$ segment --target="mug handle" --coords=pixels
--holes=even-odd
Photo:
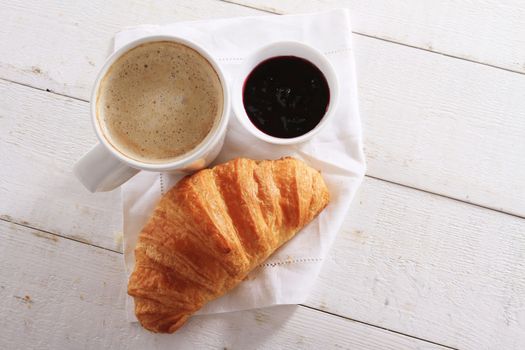
[[[120,186],[139,172],[139,170],[131,167],[121,161],[111,154],[102,144],[98,143],[75,164],[73,171],[75,175],[86,188],[91,192],[103,192],[112,190]]]

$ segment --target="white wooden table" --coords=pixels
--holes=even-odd
[[[157,349],[171,348],[268,349],[525,349],[525,2],[518,0],[457,1],[409,0],[402,1],[240,0],[222,2],[214,0],[142,1],[7,1],[0,5],[0,349],[101,349],[106,348]],[[94,77],[109,51],[112,36],[123,26],[250,15],[293,13],[336,7],[350,7],[353,24],[368,173],[308,302],[303,305],[281,307],[194,318],[175,335],[154,335],[124,320],[125,277],[122,260],[120,191],[91,195],[71,176],[72,163],[96,141],[88,117],[88,96]]]

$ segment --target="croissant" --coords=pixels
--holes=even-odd
[[[172,333],[182,326],[188,318],[206,303],[226,293],[243,280],[251,270],[268,258],[275,250],[290,239],[325,208],[329,201],[329,192],[319,172],[307,166],[304,162],[291,158],[285,158],[273,161],[257,161],[239,158],[186,177],[163,196],[139,236],[135,251],[136,263],[128,285],[128,294],[134,297],[136,315],[142,326],[151,331]]]

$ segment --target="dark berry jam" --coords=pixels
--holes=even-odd
[[[323,74],[317,67],[307,60],[293,56],[279,56],[264,61],[255,67],[245,81],[243,91],[243,101],[246,112],[253,124],[260,130],[269,135],[280,138],[294,138],[305,134],[315,128],[326,113],[330,98],[330,93],[327,81]]]

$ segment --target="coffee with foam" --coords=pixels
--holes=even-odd
[[[189,153],[200,145],[218,124],[223,112],[223,91],[219,76],[208,60],[195,50],[183,44],[170,41],[158,41],[140,45],[125,53],[114,62],[100,82],[96,104],[98,122],[106,139],[120,152],[130,158],[147,163],[162,163],[174,161]]]

